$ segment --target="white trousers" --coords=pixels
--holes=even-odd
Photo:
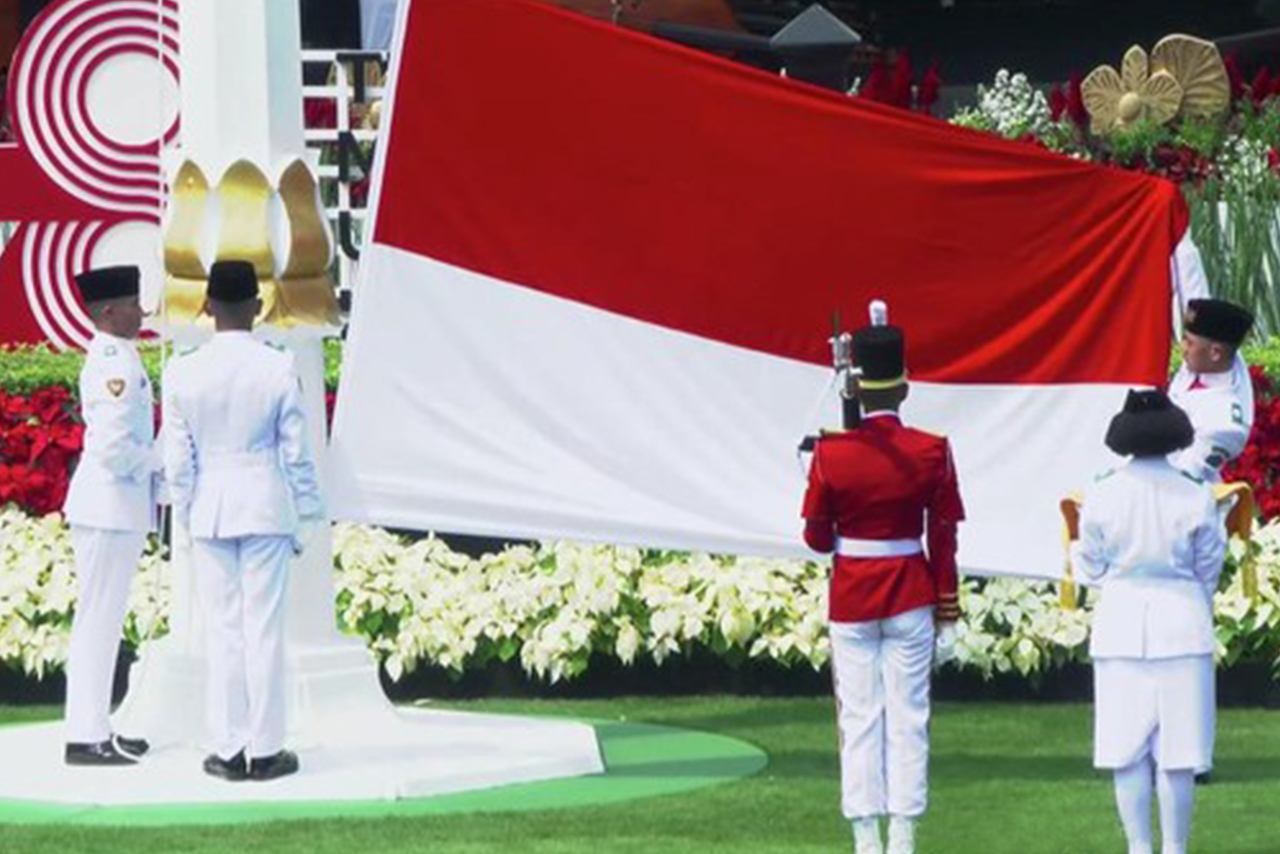
[[[95,743],[107,740],[112,733],[109,717],[112,685],[132,581],[146,542],[146,533],[73,526],[71,532],[78,583],[78,594],[72,626],[67,668],[67,684],[65,717],[66,741],[76,743]]]
[[[208,682],[206,693],[207,720],[213,753],[228,760],[244,749],[248,758],[270,756],[283,748],[285,735],[284,648],[284,623],[288,564],[292,553],[291,538],[283,536],[251,536],[227,539],[194,539],[192,549],[194,575],[207,628]]]
[[[927,807],[928,726],[930,714],[930,677],[935,635],[933,609],[930,605],[877,621],[830,624],[833,672],[840,740],[843,815],[850,820],[887,814],[918,818]]]

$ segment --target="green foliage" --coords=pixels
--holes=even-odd
[[[85,357],[79,351],[56,351],[45,345],[21,346],[0,346],[0,391],[16,394],[28,394],[36,389],[52,386],[64,387],[75,393],[78,389],[78,378]],[[140,355],[153,383],[158,387],[164,360],[172,350],[157,343],[144,343],[139,346]],[[325,340],[325,374],[327,387],[332,391],[337,388],[342,356],[342,342],[338,340]]]
[[[1189,147],[1202,157],[1214,158],[1220,150],[1226,138],[1226,129],[1220,120],[1197,117],[1191,117],[1180,122],[1173,135],[1173,144]]]
[[[1168,128],[1153,121],[1140,121],[1131,126],[1113,131],[1106,139],[1106,148],[1109,152],[1111,161],[1128,166],[1141,163],[1147,166],[1152,165],[1152,153],[1157,146],[1171,142],[1172,135]]]
[[[1252,183],[1210,178],[1197,187],[1186,185],[1184,190],[1191,216],[1191,234],[1200,251],[1208,279],[1217,295],[1253,308],[1258,319],[1258,331],[1265,336],[1280,333],[1280,305],[1275,286],[1280,280],[1280,225],[1277,221],[1277,207],[1280,202],[1280,181],[1269,171]]]

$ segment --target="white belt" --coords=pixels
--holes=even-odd
[[[857,558],[896,557],[920,554],[924,551],[919,539],[903,539],[877,540],[846,538],[838,538],[837,553],[842,556]]]

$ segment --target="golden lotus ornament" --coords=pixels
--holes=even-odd
[[[259,278],[263,308],[257,322],[284,328],[304,326],[337,326],[341,317],[329,271],[333,245],[322,215],[316,180],[307,166],[301,159],[289,162],[274,185],[257,165],[244,159],[230,165],[214,188],[198,165],[189,159],[181,164],[173,181],[164,246],[166,277],[165,319],[168,325],[208,325],[211,319],[203,312],[207,274],[204,258],[245,260],[254,264]]]

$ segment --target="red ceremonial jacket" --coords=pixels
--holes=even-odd
[[[830,589],[829,613],[831,621],[852,622],[882,619],[933,603],[941,620],[957,619],[956,526],[965,517],[948,439],[903,425],[894,413],[874,413],[853,430],[824,436],[815,446],[803,510],[806,542],[817,551],[832,552],[838,537],[872,540],[919,539],[927,531],[927,554],[874,558],[835,556]]]

